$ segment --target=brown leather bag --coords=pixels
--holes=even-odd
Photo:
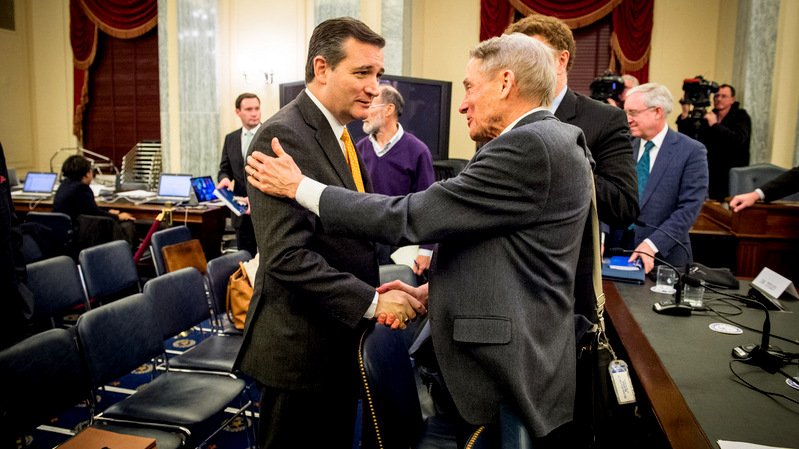
[[[253,294],[253,289],[247,275],[242,262],[239,262],[239,267],[230,278],[228,283],[226,295],[226,312],[230,320],[237,329],[243,329],[250,301]]]

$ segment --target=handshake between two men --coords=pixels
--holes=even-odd
[[[276,137],[271,142],[276,157],[271,157],[255,150],[247,159],[245,170],[248,176],[248,182],[264,193],[273,196],[294,199],[319,217],[320,198],[325,186],[304,176],[292,157],[285,152]],[[378,323],[396,329],[405,329],[408,323],[427,311],[428,285],[413,287],[396,279],[377,288],[378,299],[374,314]],[[300,184],[305,182],[301,190]]]

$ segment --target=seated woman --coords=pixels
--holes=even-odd
[[[53,212],[61,212],[71,216],[74,227],[78,228],[78,216],[82,215],[108,217],[124,222],[122,229],[126,240],[132,243],[135,230],[133,225],[134,217],[128,213],[113,209],[107,211],[96,205],[93,192],[89,186],[93,179],[92,162],[85,157],[78,155],[73,155],[66,159],[62,167],[62,181],[56,192],[53,203]]]

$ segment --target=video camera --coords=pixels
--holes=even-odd
[[[698,140],[699,136],[699,131],[703,123],[706,112],[706,108],[710,106],[710,100],[713,93],[718,92],[719,88],[718,84],[712,81],[706,80],[700,75],[690,79],[685,79],[683,84],[684,98],[680,100],[680,104],[693,106],[688,116],[677,129],[684,134]]]
[[[589,96],[593,99],[607,103],[608,98],[612,99],[618,103],[619,101],[619,95],[625,90],[624,80],[622,77],[614,74],[610,71],[606,71],[601,75],[594,79],[590,86],[591,95]]]
[[[716,82],[705,80],[701,75],[691,79],[684,79],[683,87],[684,95],[684,99],[680,100],[681,104],[693,105],[694,108],[705,108],[710,106],[710,101],[712,94],[718,92],[719,86]]]

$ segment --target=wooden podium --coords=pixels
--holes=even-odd
[[[758,203],[736,214],[727,208],[727,203],[722,204],[716,201],[706,201],[698,218],[690,232],[692,239],[706,237],[715,238],[717,243],[711,250],[716,251],[720,254],[734,254],[735,260],[734,265],[730,264],[736,275],[743,278],[754,278],[763,268],[767,267],[792,280],[796,285],[799,281],[799,264],[796,260],[799,256],[799,202],[777,201],[770,203]],[[695,253],[695,259],[701,262],[702,254]]]

